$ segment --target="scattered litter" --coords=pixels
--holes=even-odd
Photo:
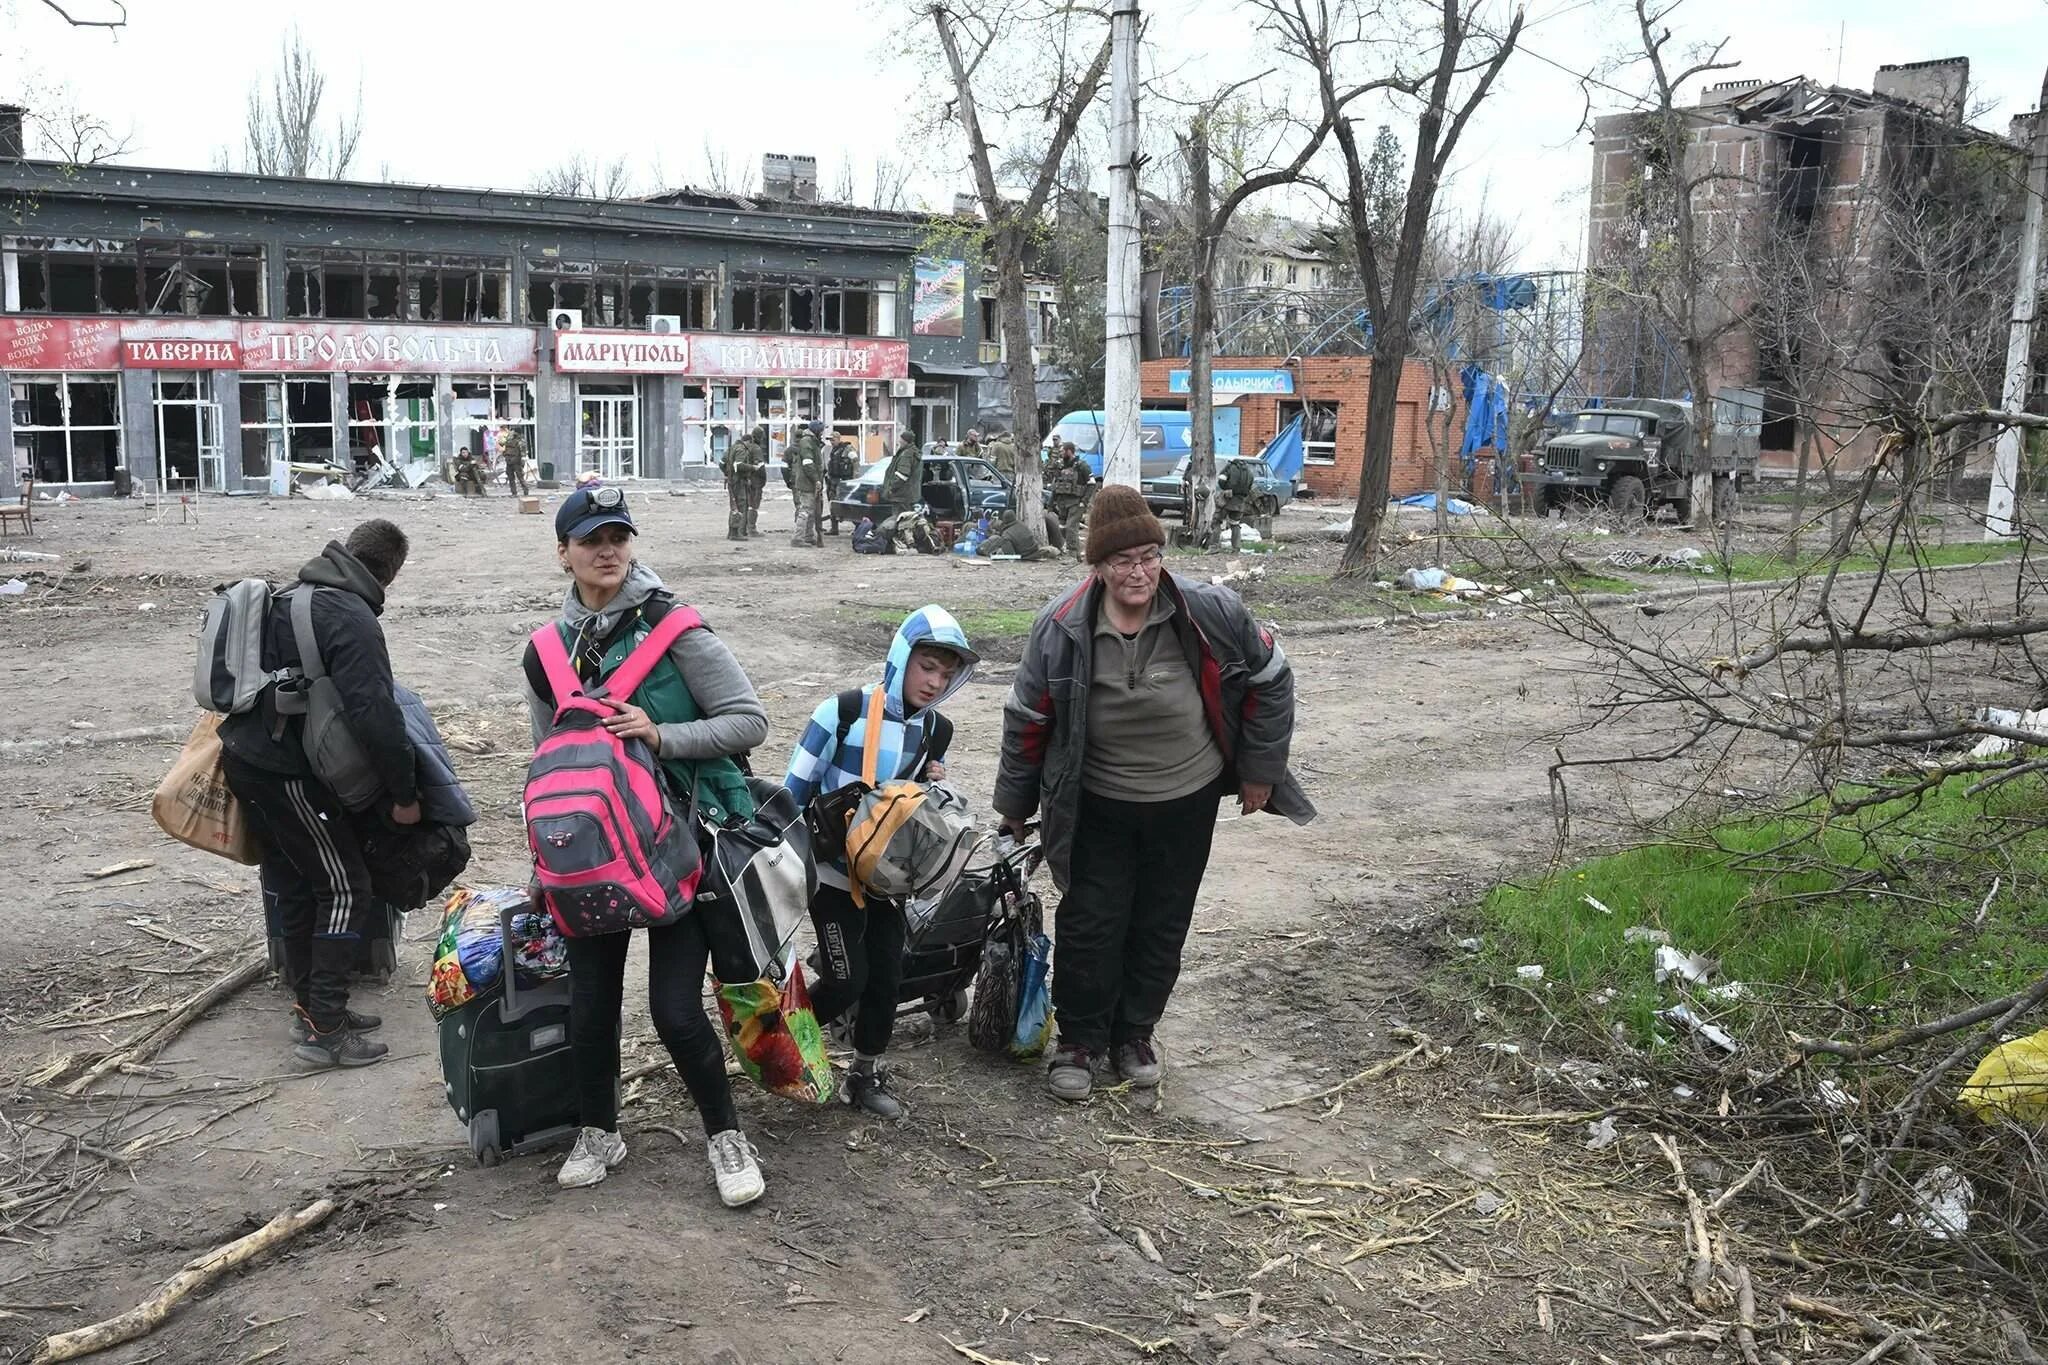
[[[303,497],[311,500],[342,501],[350,501],[355,499],[355,494],[342,484],[334,483],[325,483],[305,486],[297,490]]]
[[[1677,1085],[1672,1088],[1671,1092],[1675,1098],[1683,1100],[1692,1100],[1696,1095],[1694,1089],[1685,1085]]]
[[[1539,1073],[1547,1079],[1562,1080],[1585,1088],[1597,1090],[1606,1088],[1601,1079],[1605,1069],[1601,1064],[1585,1059],[1568,1059],[1552,1067],[1538,1067]]]
[[[1403,591],[1434,594],[1448,600],[1484,596],[1503,596],[1506,591],[1503,586],[1484,584],[1459,577],[1440,567],[1406,569],[1397,577],[1395,585]]]
[[[1601,1151],[1612,1145],[1618,1139],[1614,1117],[1610,1115],[1587,1125],[1588,1137],[1585,1146],[1588,1151]]]
[[[1946,1241],[1967,1231],[1969,1224],[1969,1208],[1975,1195],[1971,1183],[1951,1166],[1944,1164],[1929,1171],[1914,1184],[1912,1194],[1915,1207],[1912,1211],[1893,1216],[1890,1226],[1906,1225],[1910,1217],[1910,1226],[1936,1240]]]
[[[1753,789],[1731,786],[1723,789],[1721,794],[1724,799],[1739,800],[1757,802],[1768,799],[1769,793]]]
[[[70,728],[76,730],[92,730],[97,728],[96,723],[86,720],[79,719],[70,721]]]
[[[1655,944],[1668,945],[1671,941],[1668,931],[1641,925],[1633,925],[1624,929],[1623,934],[1624,942],[1632,944]]]
[[[1509,1043],[1494,1043],[1490,1042],[1477,1045],[1478,1050],[1490,1051],[1503,1055],[1519,1055],[1522,1050],[1519,1044]]]
[[[1715,565],[1698,549],[1689,546],[1668,551],[1654,551],[1638,548],[1623,548],[1609,554],[1605,559],[1606,565],[1625,570],[1652,571],[1672,569],[1683,569],[1695,572],[1712,573]]]
[[[2005,1118],[2033,1121],[2048,1119],[2048,1028],[2029,1036],[2002,1044],[1988,1053],[1972,1074],[1960,1094],[1959,1100],[1987,1123]]]
[[[1748,997],[1748,988],[1743,982],[1731,982],[1708,989],[1707,993],[1710,998],[1725,1002],[1735,1002]]]
[[[1589,998],[1592,1003],[1599,1006],[1604,1006],[1613,1002],[1618,996],[1618,992],[1613,987],[1604,987],[1592,993]]]
[[[1857,1102],[1842,1086],[1832,1079],[1822,1079],[1817,1090],[1823,1104],[1832,1111],[1843,1112],[1855,1106]]]
[[[1463,951],[1479,951],[1482,946],[1482,939],[1478,937],[1468,937],[1456,941],[1455,946]]]
[[[1405,591],[1440,591],[1452,576],[1443,568],[1412,568],[1403,571],[1398,577],[1398,586]]]
[[[60,558],[58,554],[24,550],[9,546],[0,546],[0,562],[16,563],[57,562]]]
[[[1545,973],[1545,968],[1539,964],[1517,966],[1516,975],[1521,979],[1533,982],[1543,980]]]
[[[447,1203],[443,1202],[437,1202],[432,1204],[432,1211],[437,1213],[445,1210],[449,1207]]]
[[[1682,1003],[1657,1012],[1657,1016],[1688,1027],[1707,1041],[1727,1052],[1732,1053],[1739,1051],[1739,1045],[1727,1031],[1704,1020],[1687,1005]]]
[[[22,595],[27,592],[29,586],[25,580],[15,578],[7,581],[4,585],[0,585],[0,595],[9,596]]]
[[[2048,733],[2048,709],[2021,712],[2000,708],[1985,708],[1978,713],[1977,719],[1983,723],[2035,733]],[[2005,756],[2012,751],[2014,741],[2005,736],[1985,736],[1972,750],[1970,756],[1974,759],[1984,759]]]
[[[1244,567],[1240,561],[1233,560],[1228,563],[1225,573],[1211,576],[1210,581],[1213,585],[1223,585],[1262,578],[1265,574],[1265,566],[1255,565],[1249,568]]]
[[[1612,916],[1614,912],[1611,907],[1589,893],[1582,895],[1582,902],[1591,908],[1602,914]]]
[[[1666,941],[1657,948],[1653,958],[1654,979],[1660,984],[1675,975],[1690,983],[1704,982],[1712,973],[1715,965],[1712,960],[1674,948]]]
[[[1474,1212],[1482,1217],[1490,1217],[1498,1213],[1505,1205],[1505,1201],[1499,1196],[1489,1191],[1483,1191],[1474,1199],[1473,1206]]]
[[[139,604],[137,608],[138,612],[151,612],[157,609],[157,604],[145,601]]]

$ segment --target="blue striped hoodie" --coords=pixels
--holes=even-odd
[[[910,768],[924,740],[927,721],[940,704],[967,684],[979,662],[957,620],[943,608],[931,604],[911,614],[896,632],[884,665],[882,683],[886,693],[885,715],[873,740],[879,746],[876,770],[878,783],[911,776]],[[836,740],[840,712],[836,696],[826,698],[815,710],[791,757],[784,783],[801,807],[819,792],[829,792],[861,780],[869,737],[866,696],[842,743]],[[948,688],[931,707],[908,713],[902,692],[911,654],[918,644],[940,645],[959,655],[964,663]],[[845,867],[820,860],[818,868],[821,883],[846,889]]]

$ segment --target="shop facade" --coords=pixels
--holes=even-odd
[[[1349,500],[1357,495],[1366,438],[1367,395],[1373,361],[1365,356],[1218,357],[1213,368],[1214,403],[1234,405],[1240,413],[1239,450],[1256,454],[1294,418],[1303,418],[1305,456],[1302,481],[1316,496]],[[1405,367],[1396,405],[1391,494],[1398,497],[1435,488],[1435,462],[1423,420],[1434,404],[1455,403],[1455,396],[1432,392],[1428,368],[1412,360]],[[1147,408],[1185,408],[1189,386],[1189,363],[1181,357],[1141,362],[1141,400]],[[1453,442],[1462,428],[1462,414],[1453,411]]]
[[[562,479],[591,469],[617,479],[674,479],[706,474],[743,429],[765,424],[777,457],[801,424],[821,419],[869,460],[884,456],[913,409],[907,298],[921,218],[758,201],[607,203],[534,195],[125,169],[0,160],[0,191],[12,213],[0,240],[0,379],[10,395],[0,420],[0,493],[12,497],[20,477],[85,495],[112,492],[120,480],[226,493],[264,488],[288,465],[391,463],[416,480],[445,467],[459,448],[493,456],[505,431],[519,431],[538,470]]]

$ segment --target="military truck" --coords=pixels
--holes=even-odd
[[[1621,521],[1653,519],[1661,507],[1673,507],[1680,522],[1691,520],[1691,477],[1700,467],[1691,401],[1621,398],[1575,413],[1534,453],[1533,468],[1521,480],[1543,512],[1603,504]],[[1725,509],[1733,499],[1722,495],[1757,478],[1759,414],[1748,393],[1728,393],[1717,397],[1715,434],[1705,467],[1713,476],[1716,507]]]

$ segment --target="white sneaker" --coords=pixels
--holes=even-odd
[[[760,1197],[766,1188],[758,1163],[758,1155],[753,1145],[739,1129],[732,1129],[710,1136],[708,1143],[708,1157],[722,1203],[729,1208],[741,1207]]]
[[[557,1177],[558,1184],[566,1188],[580,1188],[592,1186],[604,1180],[609,1170],[623,1162],[628,1152],[621,1134],[592,1127],[583,1127],[580,1131],[572,1152],[560,1168]]]

